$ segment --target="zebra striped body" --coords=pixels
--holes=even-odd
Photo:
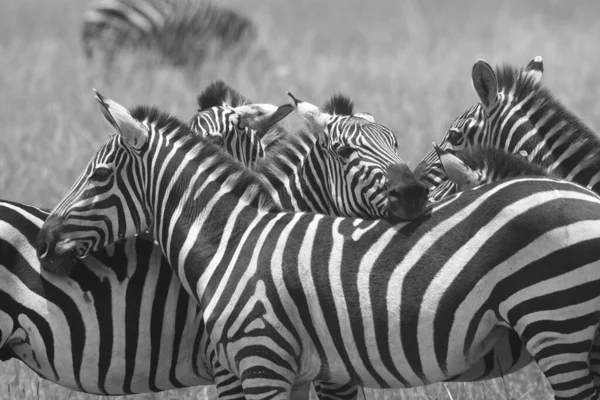
[[[197,304],[184,290],[157,246],[145,240],[132,238],[109,246],[80,261],[69,278],[60,278],[42,271],[35,252],[35,239],[49,211],[6,201],[0,201],[0,352],[4,358],[18,358],[43,378],[77,391],[108,395],[155,392],[182,387],[214,384],[212,372],[204,358],[205,338],[202,319]]]
[[[218,51],[243,50],[257,37],[257,29],[253,22],[236,12],[217,7],[204,0],[97,0],[91,2],[83,17],[82,40],[85,54],[88,59],[98,52],[102,53],[107,64],[111,64],[119,51],[124,49],[156,52],[159,57],[176,65],[200,65],[208,55],[216,55]]]
[[[362,201],[364,206],[359,208],[348,199],[352,193],[340,202],[329,201],[328,213],[341,216],[356,215],[369,219],[381,216],[382,200],[386,198],[385,186],[381,185],[382,175],[388,166],[395,162],[409,177],[413,175],[397,154],[397,144],[395,136],[389,129],[375,123],[373,116],[367,113],[353,114],[353,103],[344,95],[334,95],[323,107],[323,112],[329,114],[330,126],[314,127],[307,132],[300,131],[293,136],[277,125],[258,131],[248,128],[240,129],[234,108],[250,104],[249,100],[220,80],[207,87],[198,97],[198,112],[189,122],[190,128],[203,137],[211,139],[244,165],[252,168],[267,178],[271,191],[271,195],[282,209],[300,211],[322,211],[316,206],[315,194],[319,193],[320,198],[326,197],[321,194],[332,192],[331,188],[346,188],[359,185],[364,192],[371,186],[375,188],[374,195],[368,198],[357,197],[358,202]],[[319,398],[344,399],[357,398],[357,388],[317,382],[315,386]],[[353,176],[341,171],[346,160],[339,158],[338,152],[331,149],[343,147],[350,150],[345,158],[357,153],[367,167]],[[379,174],[362,172],[368,170],[370,162],[379,168]],[[354,214],[349,214],[350,207],[342,207],[346,204],[354,205]],[[476,375],[469,374],[471,380],[482,375],[479,371]],[[318,140],[322,129],[326,140]]]
[[[71,259],[152,226],[161,247],[185,288],[198,301],[212,346],[221,365],[241,380],[245,395],[255,398],[288,398],[292,383],[317,379],[375,387],[406,387],[436,382],[460,374],[482,357],[510,328],[515,330],[561,398],[598,398],[589,370],[586,358],[600,317],[600,197],[576,185],[547,178],[513,180],[478,188],[444,200],[433,207],[431,214],[410,222],[370,221],[304,213],[278,212],[268,198],[262,178],[234,163],[221,150],[186,130],[185,125],[152,109],[138,108],[130,114],[120,106],[99,96],[105,114],[118,133],[103,146],[42,228],[36,245],[43,267],[51,269]],[[104,199],[115,199],[106,207]]]
[[[482,61],[478,61],[473,68],[473,83],[480,98],[480,102],[457,118],[440,143],[440,149],[453,153],[474,144],[488,145],[514,153],[525,151],[530,162],[544,166],[550,174],[578,183],[600,194],[600,141],[598,135],[585,126],[573,113],[560,104],[540,82],[543,69],[541,57],[536,57],[525,69],[521,70],[506,65],[497,69],[495,74],[489,65]],[[431,150],[415,170],[418,176],[433,190],[445,180],[445,175],[435,151]],[[437,190],[436,200],[444,196],[444,192]]]
[[[508,66],[498,67],[495,74],[483,60],[476,63],[472,73],[473,84],[481,101],[456,119],[442,140],[439,147],[448,153],[458,155],[476,174],[477,185],[512,176],[539,175],[544,172],[548,175],[570,180],[600,193],[598,182],[600,178],[600,142],[597,135],[581,122],[576,116],[553,97],[549,90],[540,83],[543,71],[542,57],[537,57],[522,70]],[[448,179],[436,151],[432,150],[423,159],[414,173],[430,187],[430,199],[438,200],[458,191],[457,184]],[[530,167],[522,165],[514,157],[498,172],[498,165],[494,166],[498,175],[494,176],[485,172],[491,167],[485,160],[494,157],[493,151],[513,153],[526,152]],[[589,358],[594,374],[600,385],[600,340],[596,340]],[[482,160],[479,146],[487,147]],[[526,355],[513,352],[514,356],[524,357]],[[516,341],[511,347],[518,348]]]

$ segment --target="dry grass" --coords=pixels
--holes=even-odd
[[[219,62],[197,71],[180,72],[165,67],[149,69],[126,61],[108,83],[97,70],[85,65],[79,41],[79,19],[86,2],[78,0],[22,0],[0,2],[0,190],[3,198],[50,207],[55,204],[105,137],[106,130],[92,95],[91,87],[127,106],[145,103],[158,105],[187,120],[195,110],[195,94],[213,80],[219,77],[253,99],[274,103],[287,102],[284,94],[287,89],[303,99],[319,104],[336,91],[346,92],[356,101],[357,109],[373,113],[377,120],[396,130],[404,158],[414,166],[434,140],[438,140],[455,117],[476,101],[470,82],[470,68],[479,57],[493,64],[505,61],[524,65],[536,55],[543,55],[546,72],[543,79],[559,97],[593,127],[600,126],[600,102],[596,101],[600,85],[600,74],[595,73],[600,25],[596,18],[600,3],[590,1],[477,1],[392,1],[366,2],[355,0],[284,2],[280,0],[225,1],[230,5],[246,12],[262,27],[262,43],[269,48],[274,64],[281,66],[275,72],[248,61],[236,69]],[[412,390],[366,391],[368,399],[504,399],[507,392],[511,399],[542,399],[550,396],[546,383],[534,366],[506,378],[483,383],[436,385]],[[26,367],[13,362],[1,365],[0,396],[4,398],[29,399],[97,398],[76,393],[38,379]],[[194,388],[138,398],[214,398],[214,388]]]

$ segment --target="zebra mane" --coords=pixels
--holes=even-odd
[[[455,155],[464,162],[467,166],[476,171],[486,171],[487,176],[491,177],[495,180],[503,179],[512,177],[531,176],[553,176],[554,174],[548,171],[549,166],[547,162],[543,161],[537,157],[531,162],[523,156],[489,145],[474,144],[473,146],[469,146],[462,150],[458,151]]]
[[[154,107],[138,106],[131,111],[131,115],[139,121],[147,121],[155,126],[155,131],[163,135],[168,134],[170,143],[178,143],[181,151],[187,153],[190,158],[201,163],[210,158],[216,158],[215,164],[222,167],[221,177],[237,176],[230,187],[232,193],[263,210],[278,210],[263,176],[245,167],[234,159],[221,147],[197,134],[186,124],[175,117]],[[202,144],[197,151],[191,151],[198,143]]]
[[[322,107],[322,110],[330,114],[349,116],[353,115],[354,104],[352,100],[348,97],[340,93],[334,95],[327,101],[326,101]]]
[[[505,64],[496,68],[496,72],[498,83],[498,90],[506,96],[512,96],[515,104],[530,98],[528,102],[528,109],[535,110],[535,120],[544,120],[548,115],[561,128],[552,136],[557,137],[563,136],[568,138],[568,143],[564,143],[574,149],[573,153],[581,153],[587,165],[597,165],[600,171],[600,136],[583,123],[580,118],[558,101],[549,90],[531,75],[524,73],[524,69]]]
[[[290,133],[278,126],[274,126],[268,132],[263,139],[263,143],[265,147],[265,156],[257,160],[253,170],[263,176],[279,175],[281,170],[286,171],[290,168],[290,164],[298,164],[302,162],[298,153],[298,148],[307,146],[307,143],[311,141],[309,133],[303,129],[298,128],[294,133]]]
[[[290,140],[291,135],[282,127],[278,123],[264,130],[258,131],[257,134],[260,138],[261,142],[266,154],[272,151],[277,151],[278,147],[284,142]]]
[[[204,89],[204,91],[197,97],[198,111],[202,111],[212,107],[218,107],[226,104],[232,107],[236,107],[251,103],[250,100],[243,96],[238,92],[226,84],[221,80],[217,80]]]

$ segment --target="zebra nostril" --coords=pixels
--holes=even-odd
[[[38,257],[41,259],[44,259],[48,254],[48,246],[46,241],[44,240],[43,240],[38,243],[37,250]]]

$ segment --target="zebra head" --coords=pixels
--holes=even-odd
[[[166,152],[159,154],[160,164],[156,158],[149,159],[148,155],[155,147],[179,139],[184,142],[195,134],[187,126],[153,108],[138,107],[131,111],[96,92],[96,99],[100,104],[100,110],[114,131],[113,135],[95,155],[60,203],[56,206],[43,225],[38,235],[36,245],[42,269],[57,275],[69,275],[75,258],[81,258],[110,244],[148,230],[152,225],[152,215],[150,193],[166,190],[163,186],[154,189],[155,182],[148,176],[162,168],[178,169],[178,165],[169,162],[173,156]],[[287,104],[278,111],[270,112],[259,105],[246,105],[235,110],[237,117],[236,123],[242,126],[260,128],[276,122],[294,110]]]
[[[189,125],[195,132],[203,137],[211,139],[216,144],[222,147],[235,158],[251,168],[257,160],[265,157],[265,146],[261,140],[265,133],[266,129],[254,129],[258,125],[242,127],[239,123],[239,115],[247,110],[251,102],[235,90],[219,79],[206,87],[198,97],[198,112],[189,120]],[[254,112],[261,112],[268,115],[277,111],[279,107],[269,104],[261,104],[259,108],[254,104]],[[257,119],[252,122],[260,125],[260,115],[256,115]]]
[[[472,71],[472,83],[480,102],[459,116],[452,124],[445,134],[438,148],[447,152],[454,153],[474,144],[485,144],[499,141],[494,137],[499,136],[502,122],[506,118],[517,119],[511,111],[519,108],[515,103],[515,87],[525,85],[529,87],[536,87],[540,85],[543,72],[543,57],[537,56],[523,69],[514,74],[506,71],[509,67],[499,70],[500,81],[490,65],[481,59],[474,64]],[[421,161],[415,169],[415,173],[432,191],[447,179],[443,166],[436,150],[432,149]],[[504,148],[508,151],[518,153],[522,148],[523,142],[518,140],[522,135],[512,133],[515,139],[507,138]],[[521,131],[529,130],[528,123],[516,127]],[[432,197],[433,201],[441,199]]]
[[[393,216],[405,219],[414,219],[425,212],[428,194],[428,189],[423,183],[417,180],[410,169],[397,153],[398,144],[394,133],[388,128],[375,122],[370,114],[351,115],[351,107],[346,107],[347,111],[340,114],[335,111],[341,109],[334,104],[330,107],[335,113],[330,113],[312,104],[297,99],[288,93],[300,116],[306,121],[309,131],[319,135],[319,140],[312,155],[305,166],[305,174],[309,174],[311,170],[323,175],[325,179],[320,179],[326,187],[316,188],[312,192],[326,193],[331,203],[346,215],[362,217],[376,217]],[[320,196],[324,204],[327,201],[324,196]],[[327,212],[325,206],[323,212]]]

